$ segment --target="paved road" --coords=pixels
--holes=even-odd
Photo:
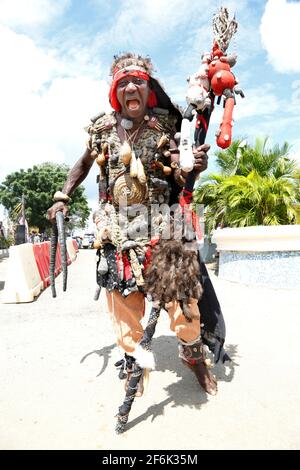
[[[283,291],[247,287],[219,280],[212,273],[212,279],[223,307],[227,328],[227,349],[234,361],[228,366],[219,365],[214,369],[219,381],[219,394],[215,397],[209,397],[200,389],[191,373],[182,366],[177,357],[177,341],[169,330],[166,315],[161,316],[153,344],[157,365],[157,370],[151,373],[147,394],[135,402],[128,431],[120,437],[114,433],[115,414],[119,405],[124,383],[119,381],[113,364],[120,356],[106,309],[103,293],[99,302],[93,300],[95,284],[94,267],[94,251],[80,251],[77,261],[69,267],[69,287],[66,293],[62,292],[60,275],[57,281],[58,298],[52,300],[49,288],[41,294],[35,302],[27,304],[0,305],[0,324],[1,338],[0,349],[1,379],[0,396],[0,449],[251,449],[296,449],[300,447],[300,393],[299,340],[300,322],[299,291]],[[3,286],[8,260],[0,260],[0,290]]]

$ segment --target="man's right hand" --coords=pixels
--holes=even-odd
[[[67,205],[63,202],[60,201],[55,203],[47,210],[47,216],[48,220],[52,223],[55,223],[56,221],[56,214],[58,211],[62,211],[64,216],[66,217],[69,211],[69,209]]]
[[[87,176],[94,161],[97,155],[93,155],[93,153],[87,148],[82,156],[76,163],[68,175],[68,178],[63,187],[62,193],[68,195],[73,193],[73,192],[86,177]],[[62,201],[58,201],[53,204],[47,211],[47,218],[51,223],[55,223],[56,219],[55,215],[58,211],[62,211],[64,216],[66,217],[69,211],[68,206]]]

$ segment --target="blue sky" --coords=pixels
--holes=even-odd
[[[87,136],[83,129],[91,116],[109,108],[107,96],[110,64],[115,53],[128,50],[150,55],[154,63],[157,75],[173,100],[183,106],[185,102],[186,77],[199,69],[201,53],[211,49],[212,41],[211,17],[221,5],[228,7],[231,15],[235,13],[239,26],[228,52],[236,52],[239,60],[233,70],[246,96],[244,100],[238,98],[234,113],[234,137],[246,137],[251,141],[258,135],[269,136],[271,143],[281,144],[286,140],[293,145],[292,156],[300,160],[300,55],[298,50],[300,42],[300,2],[283,0],[229,0],[225,3],[218,0],[105,0],[0,0],[0,59],[1,63],[0,86],[0,122],[1,128],[0,151],[0,182],[10,172],[46,161],[65,162],[71,166],[83,152]],[[214,169],[215,133],[223,110],[218,106],[213,116],[207,140],[212,146],[209,169]],[[97,171],[96,165],[84,184],[91,207],[96,208],[97,189],[95,182]]]

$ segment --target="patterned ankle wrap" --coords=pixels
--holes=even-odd
[[[200,362],[204,362],[206,358],[204,347],[202,340],[199,340],[195,342],[191,344],[191,343],[186,344],[182,342],[179,343],[179,357],[184,360],[190,363],[191,364],[196,364]]]

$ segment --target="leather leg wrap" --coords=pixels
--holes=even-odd
[[[142,397],[144,389],[143,380],[143,369],[138,365],[133,357],[125,354],[126,362],[126,370],[127,376],[125,384],[125,388],[126,392],[133,393],[135,397]],[[136,377],[139,377],[138,381],[137,381]]]
[[[198,341],[192,344],[179,343],[179,357],[191,364],[195,364],[199,362],[204,362],[206,358],[206,354],[205,354],[203,342],[199,339]]]
[[[214,395],[217,393],[217,383],[215,378],[209,371],[207,367],[208,361],[202,340],[199,340],[194,343],[186,344],[180,341],[179,348],[179,356],[182,360],[184,364],[190,368],[193,372],[202,388],[208,393]]]

